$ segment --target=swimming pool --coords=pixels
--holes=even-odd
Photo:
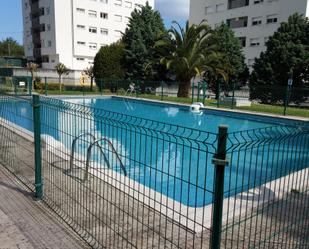
[[[285,140],[284,134],[288,132],[297,132],[300,128],[296,126],[290,127],[297,122],[254,115],[247,115],[221,111],[205,110],[200,113],[191,113],[187,106],[164,104],[113,97],[89,99],[85,98],[69,98],[58,100],[43,97],[42,104],[42,134],[51,136],[69,149],[74,137],[84,132],[90,132],[98,138],[107,137],[114,145],[127,171],[129,178],[171,199],[187,206],[197,208],[212,203],[213,194],[214,168],[211,162],[216,151],[218,125],[224,124],[229,126],[228,155],[230,163],[226,171],[225,182],[226,196],[243,191],[280,177],[307,167],[309,159],[307,150],[309,149],[308,136],[297,136],[293,142]],[[0,116],[32,132],[32,109],[29,101],[24,100],[1,103],[2,109]],[[114,170],[123,173],[113,155],[109,155]],[[83,155],[87,148],[86,144],[78,143],[77,152]],[[100,155],[93,154],[92,160],[101,162]],[[103,148],[109,153],[108,148]]]

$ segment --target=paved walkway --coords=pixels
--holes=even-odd
[[[0,165],[0,247],[1,249],[12,248],[63,248],[73,248],[71,249],[87,248],[85,244],[73,233],[54,216],[39,202],[33,200],[33,196],[32,193],[26,190]]]

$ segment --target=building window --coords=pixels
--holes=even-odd
[[[76,8],[76,11],[81,14],[84,14],[85,13],[85,9],[81,8]]]
[[[228,0],[228,9],[232,9],[237,8],[244,7],[249,5],[249,0]]]
[[[248,17],[241,17],[237,18],[227,19],[227,24],[230,28],[234,29],[232,28],[238,28],[247,27],[248,23]]]
[[[108,13],[102,12],[100,13],[100,17],[104,19],[108,19]]]
[[[97,28],[95,27],[89,27],[89,32],[92,33],[97,33]]]
[[[267,18],[267,24],[276,23],[278,22],[278,18],[277,15],[268,15]]]
[[[97,12],[92,10],[89,10],[88,13],[89,17],[93,17],[96,18],[97,16]]]
[[[85,25],[77,25],[77,28],[80,29],[84,30],[85,29]]]
[[[241,47],[246,47],[246,37],[238,37],[239,40],[241,45],[243,46]]]
[[[49,24],[47,24],[47,31],[51,31],[51,25]]]
[[[77,57],[76,59],[79,61],[84,61],[85,59],[86,58]]]
[[[108,35],[108,29],[104,28],[101,28],[100,31],[102,35]]]
[[[97,44],[95,43],[89,43],[89,48],[93,50],[96,50],[97,48]]]
[[[77,44],[81,46],[85,46],[87,44],[85,42],[81,41],[77,41]]]
[[[101,3],[108,4],[108,0],[100,0]]]
[[[252,19],[252,26],[255,26],[263,24],[262,23],[262,17],[255,17],[253,18]]]
[[[213,6],[208,6],[206,7],[205,8],[205,12],[206,16],[208,14],[210,14],[215,12],[215,7]]]
[[[118,22],[122,22],[122,16],[120,15],[115,15],[114,18],[115,21]]]
[[[259,4],[264,2],[264,0],[254,0],[253,3],[255,4]]]
[[[47,7],[46,10],[46,15],[49,15],[50,13],[50,7]]]
[[[49,56],[47,55],[43,55],[42,58],[42,63],[49,63]]]
[[[52,41],[49,40],[48,43],[48,47],[52,47]]]
[[[217,4],[216,7],[216,12],[220,12],[225,10],[225,4]]]
[[[118,6],[122,6],[122,0],[115,0],[115,5]]]
[[[125,7],[128,8],[132,8],[132,2],[126,1],[125,2]]]
[[[260,39],[258,38],[251,38],[250,41],[250,45],[251,47],[255,47],[260,46]]]

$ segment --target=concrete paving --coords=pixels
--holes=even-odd
[[[87,248],[87,246],[67,227],[63,224],[44,207],[42,203],[34,200],[32,192],[25,190],[0,164],[0,249],[17,248],[27,249],[36,248],[73,248],[71,249]]]

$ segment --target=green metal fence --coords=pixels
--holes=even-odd
[[[31,95],[32,93],[32,78],[28,76],[13,76],[9,77],[0,77],[0,91],[3,92],[10,94],[21,95]]]
[[[43,96],[22,96],[1,92],[0,97],[0,163],[20,179],[47,205],[70,225],[92,248],[263,248],[309,248],[309,219],[307,210],[309,205],[309,131],[307,122],[301,122],[292,126],[278,126],[238,132],[229,132],[227,127],[219,127],[217,134],[75,104]]]
[[[192,83],[190,91],[187,97],[177,97],[179,83],[175,82],[136,80],[94,79],[91,88],[91,79],[84,77],[75,79],[64,77],[61,79],[62,91],[60,89],[59,78],[55,78],[45,77],[46,78],[35,77],[34,82],[35,90],[41,94],[48,95],[62,94],[73,95],[114,95],[127,97],[142,98],[160,101],[166,101],[190,104],[197,102],[201,102],[206,106],[214,108],[224,108],[275,114],[282,115],[300,116],[309,118],[309,88],[303,88],[291,86],[274,86],[270,84],[269,86],[246,86],[235,84],[223,84],[219,82],[216,86],[210,85],[203,81]]]

